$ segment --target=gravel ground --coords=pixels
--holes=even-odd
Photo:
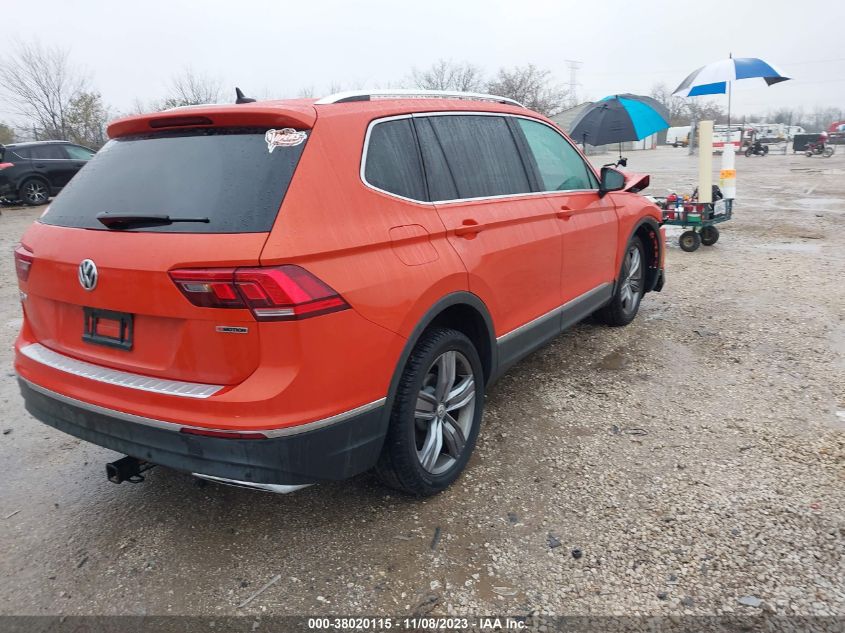
[[[3,209],[0,225],[0,367],[2,485],[0,491],[0,614],[407,614],[548,613],[574,615],[784,614],[845,616],[845,494],[843,460],[845,453],[845,235],[845,151],[828,160],[798,156],[738,157],[740,201],[718,244],[685,254],[670,237],[665,291],[646,297],[637,321],[622,330],[581,324],[514,368],[491,390],[478,447],[466,473],[450,491],[420,502],[384,490],[368,474],[346,483],[315,486],[286,497],[193,482],[189,475],[158,468],[141,485],[111,485],[102,466],[116,454],[81,442],[34,421],[24,412],[11,367],[11,348],[20,320],[10,248],[42,209]],[[690,191],[697,162],[682,149],[631,153],[630,169],[653,174],[651,194],[662,195],[667,187]],[[242,609],[237,606],[278,574],[281,578]]]

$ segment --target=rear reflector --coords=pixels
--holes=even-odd
[[[33,254],[27,249],[23,245],[19,244],[14,251],[15,265],[18,277],[20,281],[27,281],[34,258]]]
[[[268,439],[265,434],[258,432],[236,432],[222,431],[206,430],[189,427],[181,427],[179,433],[227,439],[243,439],[247,440],[264,439]]]
[[[15,166],[14,163],[7,162],[3,162],[1,163],[0,164],[0,170],[13,167]]]
[[[186,269],[170,271],[170,276],[181,291],[192,304],[202,307],[223,308],[249,308],[257,320],[264,321],[291,320],[301,319],[346,309],[350,307],[332,288],[304,269],[294,264],[275,267],[224,269]]]

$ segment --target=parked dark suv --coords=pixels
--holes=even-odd
[[[9,200],[18,200],[28,205],[37,205],[46,203],[50,197],[58,193],[70,180],[95,154],[94,150],[64,141],[44,141],[5,145],[0,145],[0,197]]]

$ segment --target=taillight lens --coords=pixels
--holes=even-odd
[[[284,265],[277,267],[222,269],[187,269],[170,271],[170,276],[184,295],[195,305],[203,307],[226,308],[249,308],[257,320],[268,321],[301,319],[346,309],[350,306],[329,286],[301,267],[294,265]]]
[[[20,281],[27,281],[34,258],[33,254],[24,246],[19,244],[14,250],[15,264],[17,275]]]
[[[2,170],[16,166],[13,164],[15,163],[6,162],[0,162],[0,170]]]

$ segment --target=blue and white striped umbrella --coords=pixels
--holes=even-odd
[[[677,96],[690,97],[726,93],[730,82],[747,79],[763,79],[767,86],[788,80],[786,76],[767,62],[757,58],[735,58],[731,57],[704,66],[692,72],[676,89],[673,94]]]

